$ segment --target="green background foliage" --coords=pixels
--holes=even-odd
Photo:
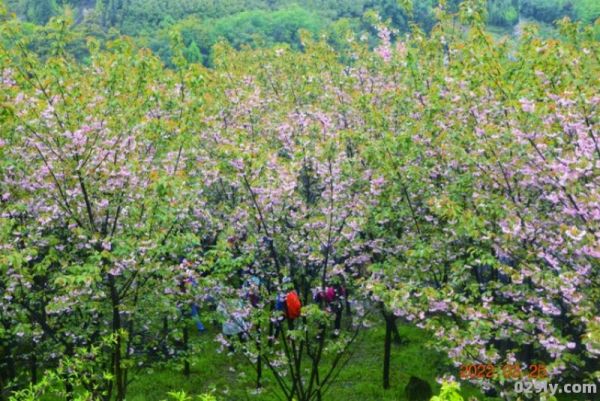
[[[211,65],[211,47],[220,40],[225,39],[237,48],[243,45],[269,46],[275,43],[285,43],[299,49],[300,43],[297,33],[300,28],[316,34],[343,23],[346,28],[358,33],[373,31],[363,17],[368,11],[376,11],[384,21],[389,20],[393,28],[407,33],[410,23],[414,22],[427,32],[435,23],[434,10],[438,5],[437,0],[415,0],[408,3],[396,0],[309,0],[300,2],[292,0],[176,0],[167,2],[160,0],[7,0],[8,8],[26,21],[39,25],[46,24],[51,17],[71,10],[76,27],[79,44],[73,44],[73,51],[80,60],[85,59],[84,38],[90,35],[107,41],[117,33],[133,36],[140,45],[149,47],[170,65],[171,60],[169,32],[176,31],[183,35],[188,60]],[[487,0],[487,20],[491,30],[505,34],[512,34],[515,26],[521,21],[534,21],[550,26],[560,18],[567,17],[592,23],[600,16],[600,2],[593,0]],[[458,0],[446,1],[446,7],[451,10],[456,9]],[[44,44],[39,44],[37,48],[41,53],[45,52]]]

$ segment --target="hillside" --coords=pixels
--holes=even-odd
[[[243,45],[254,45],[267,46],[276,43],[287,43],[296,49],[300,44],[298,30],[304,29],[314,34],[325,33],[331,36],[342,36],[344,30],[351,30],[358,34],[366,33],[373,36],[372,21],[363,17],[370,12],[375,12],[385,21],[390,21],[390,26],[402,33],[408,32],[410,24],[414,22],[427,32],[435,24],[435,9],[439,4],[434,0],[402,1],[392,0],[273,0],[149,0],[8,0],[9,9],[16,13],[22,20],[37,24],[45,24],[52,16],[71,11],[81,39],[72,39],[81,43],[74,45],[79,58],[85,58],[84,38],[91,35],[103,41],[109,40],[119,34],[132,35],[140,46],[148,47],[161,56],[168,65],[171,61],[170,45],[173,31],[180,33],[188,50],[185,55],[191,60],[210,65],[212,45],[225,38],[237,48]],[[591,23],[600,16],[600,2],[593,0],[489,0],[487,6],[487,20],[490,31],[511,35],[516,25],[525,20],[540,23],[549,34],[554,35],[553,23],[564,17]],[[445,6],[450,12],[458,9],[458,0],[449,0]],[[45,45],[38,45],[42,52]]]

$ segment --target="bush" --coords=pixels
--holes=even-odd
[[[191,401],[195,400],[200,401],[217,401],[217,398],[212,395],[207,393],[199,395],[195,399],[188,395],[183,391],[179,391],[175,392],[169,392],[168,394],[170,398],[164,401]]]
[[[460,384],[453,382],[446,382],[442,384],[442,387],[439,395],[431,398],[431,401],[462,401],[464,400],[459,391],[460,389]]]

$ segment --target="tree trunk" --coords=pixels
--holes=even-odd
[[[163,354],[164,358],[168,359],[169,357],[168,345],[169,329],[168,317],[164,315],[163,320],[163,330],[162,328],[163,336],[163,342],[162,346]]]
[[[0,371],[0,401],[8,400],[9,388],[9,384],[12,379],[16,376],[16,369],[14,363],[14,361],[10,355],[4,354],[6,355],[0,355],[0,357],[4,358],[6,365],[6,369]],[[10,350],[10,344],[6,344],[8,345]]]
[[[72,384],[70,375],[67,373],[64,378],[65,382],[65,386],[66,398],[67,401],[73,401],[74,397],[74,389],[73,384]],[[73,343],[69,342],[67,345],[66,350],[66,354],[69,358],[73,357],[74,353],[74,347]]]
[[[318,366],[315,367],[316,371],[316,375],[317,393],[317,401],[322,401],[322,395],[320,377],[318,367]]]
[[[257,327],[257,338],[256,344],[258,353],[256,371],[257,369],[256,388],[258,389],[262,387],[262,354],[261,356],[262,350],[261,342],[262,340],[262,333],[260,324],[258,324]]]
[[[338,305],[335,306],[336,310],[335,314],[336,314],[334,325],[334,335],[336,338],[339,334],[340,329],[341,331],[342,317],[343,309],[343,305],[341,301],[339,301]]]
[[[401,345],[403,342],[402,336],[400,334],[397,325],[397,320],[394,316],[392,326],[393,331],[393,335],[394,341],[396,345]]]
[[[391,346],[393,330],[393,326],[394,322],[392,317],[384,312],[386,325],[385,337],[384,350],[383,373],[383,389],[390,389],[390,370],[391,350]]]
[[[37,358],[35,352],[35,348],[32,348],[31,353],[29,360],[31,380],[31,383],[35,385],[38,381],[37,370]]]
[[[120,300],[115,281],[114,276],[109,275],[113,317],[113,333],[116,337],[116,339],[113,351],[113,370],[115,378],[116,392],[116,401],[124,401],[125,397],[125,393],[124,372],[122,368],[122,341],[121,332],[122,326],[120,314]]]
[[[68,381],[65,382],[66,401],[73,401],[74,399],[74,389],[72,384],[69,379]]]
[[[258,389],[262,387],[262,357],[260,353],[260,348],[257,360],[257,373],[256,388]]]
[[[184,350],[186,354],[186,356],[184,362],[184,376],[189,377],[190,375],[190,366],[188,353],[189,349],[189,328],[186,321],[186,323],[183,329],[183,334]]]

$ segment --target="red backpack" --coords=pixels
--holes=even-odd
[[[300,300],[296,292],[292,291],[287,294],[285,302],[286,306],[286,315],[288,318],[293,320],[297,318],[301,315],[301,309],[302,305]]]

